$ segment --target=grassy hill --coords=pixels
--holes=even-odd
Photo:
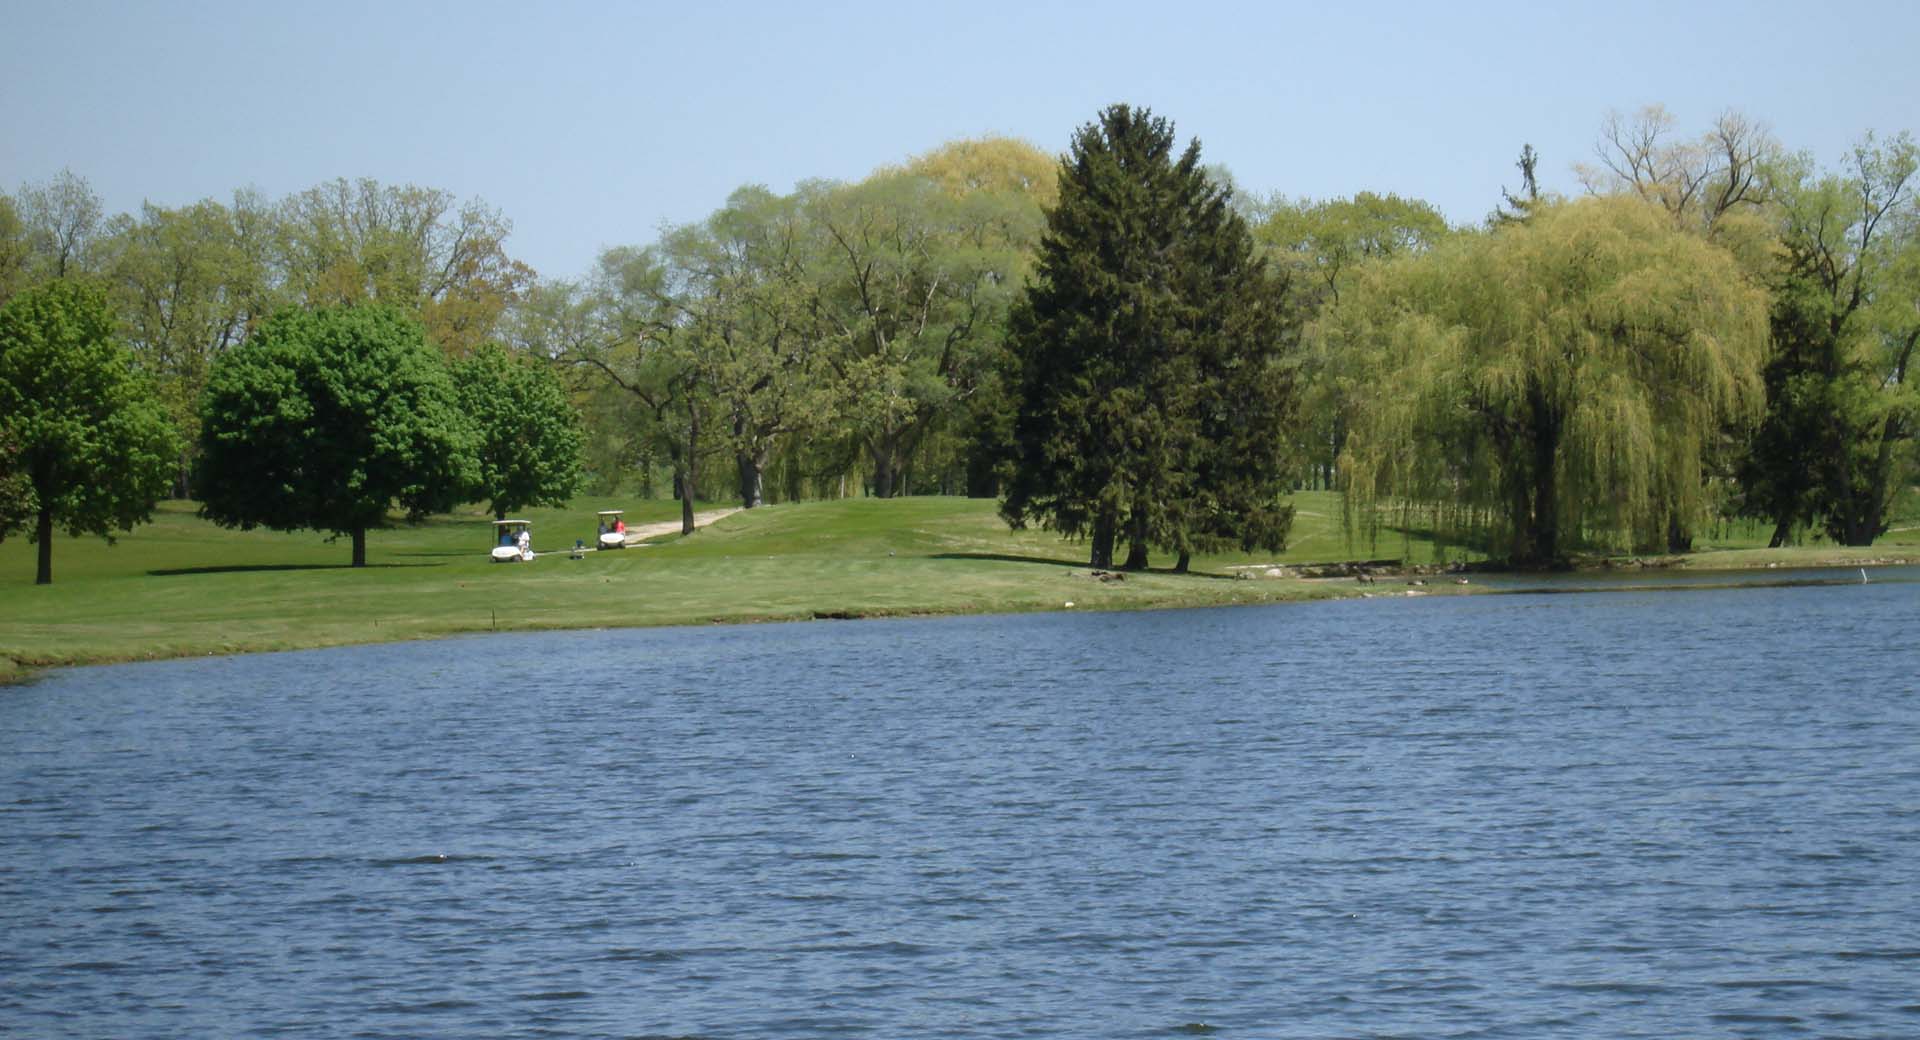
[[[0,544],[0,678],[37,666],[363,643],[470,632],[898,615],[1160,607],[1279,601],[1352,594],[1352,584],[1291,579],[1234,580],[1235,568],[1370,558],[1437,559],[1431,539],[1389,530],[1376,543],[1351,543],[1343,532],[1338,496],[1322,492],[1300,494],[1294,544],[1281,557],[1229,555],[1195,559],[1191,576],[1152,572],[1101,582],[1085,566],[1086,546],[1040,531],[1011,532],[998,518],[992,501],[950,498],[858,499],[771,506],[734,514],[693,535],[574,561],[559,553],[514,566],[490,563],[491,517],[475,509],[369,534],[369,568],[348,568],[349,546],[317,534],[224,531],[194,517],[191,503],[163,503],[154,520],[110,546],[98,539],[58,539],[51,587],[33,586],[34,548],[18,537]],[[530,510],[536,550],[561,550],[591,536],[596,509],[627,507],[629,524],[678,518],[676,503],[581,499],[566,509]],[[1716,547],[1752,547],[1764,532],[1724,531]],[[1765,565],[1767,556],[1743,553],[1740,565]]]
[[[18,537],[0,544],[0,675],[20,667],[335,645],[481,631],[798,619],[812,617],[1062,609],[1064,603],[1100,608],[1210,604],[1332,594],[1333,589],[1299,582],[1226,580],[1220,567],[1243,559],[1196,561],[1200,575],[1145,574],[1106,584],[1087,577],[1085,548],[1044,532],[1009,532],[988,501],[945,498],[861,499],[773,506],[735,514],[695,534],[621,552],[544,556],[530,564],[490,563],[491,517],[473,510],[370,533],[367,569],[348,568],[349,546],[318,534],[227,531],[195,518],[192,503],[163,502],[154,521],[108,545],[100,539],[57,539],[53,586],[33,586],[34,548]],[[630,524],[678,518],[676,503],[581,499],[565,510],[530,510],[536,550],[560,550],[592,535],[594,510],[625,506]],[[1338,557],[1321,520],[1303,517],[1303,541]]]

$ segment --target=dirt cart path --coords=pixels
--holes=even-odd
[[[649,539],[680,532],[682,524],[680,520],[630,526],[626,532],[626,544],[631,547]],[[699,512],[694,515],[694,521],[696,528],[705,526],[719,519],[739,511],[739,507]]]

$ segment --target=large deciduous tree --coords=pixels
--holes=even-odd
[[[883,173],[855,185],[816,185],[809,193],[808,210],[824,236],[823,252],[813,272],[839,400],[838,417],[867,451],[875,496],[890,497],[904,488],[904,468],[928,434],[959,413],[979,385],[1000,336],[1023,260],[1022,249],[1034,209],[1025,196],[980,189],[958,198],[924,178],[904,173]]]
[[[604,251],[587,286],[547,285],[534,295],[538,313],[525,334],[541,344],[542,351],[559,362],[596,373],[639,409],[626,424],[634,433],[633,441],[644,453],[664,455],[672,469],[675,497],[681,501],[683,535],[695,532],[694,509],[705,459],[713,453],[714,431],[720,424],[716,405],[676,295],[675,274],[656,249],[620,247]]]
[[[1225,542],[1278,548],[1285,538],[1292,512],[1281,500],[1288,474],[1286,425],[1291,417],[1291,385],[1278,355],[1290,330],[1275,288],[1228,196],[1200,167],[1198,141],[1174,159],[1172,124],[1145,111],[1115,104],[1078,131],[1060,169],[1060,202],[1047,216],[1036,275],[1013,310],[1008,351],[1015,402],[1001,513],[1016,528],[1032,520],[1072,536],[1089,535],[1091,565],[1112,566],[1115,543],[1128,544],[1127,566],[1145,567],[1149,543],[1181,553]]]
[[[509,512],[536,505],[564,506],[579,487],[582,442],[578,418],[549,362],[511,353],[498,344],[485,344],[451,366],[462,408],[475,427],[478,474],[474,492],[489,503],[496,519],[505,519]]]
[[[1735,111],[1724,112],[1703,135],[1691,140],[1673,138],[1674,119],[1662,105],[1649,105],[1630,117],[1615,112],[1608,115],[1594,150],[1599,165],[1579,164],[1575,168],[1584,185],[1594,194],[1631,193],[1665,210],[1681,225],[1710,230],[1729,214],[1758,207],[1769,197],[1769,179],[1782,150],[1764,126]]]
[[[52,539],[57,526],[76,536],[92,534],[111,539],[113,529],[125,531],[149,519],[155,501],[165,494],[176,439],[146,380],[136,372],[131,354],[117,337],[103,294],[95,287],[63,279],[24,292],[0,307],[0,436],[13,456],[8,465],[30,488],[29,510],[18,510],[18,481],[14,485],[14,510],[0,504],[0,535],[30,517],[29,539],[38,544],[36,583],[51,583]]]
[[[111,233],[99,244],[102,264],[122,326],[143,369],[152,376],[181,437],[182,453],[176,472],[175,494],[184,498],[198,435],[198,405],[213,358],[242,340],[248,329],[271,309],[275,300],[268,260],[260,247],[257,223],[265,206],[255,195],[237,192],[233,208],[209,199],[174,210],[145,204],[138,216],[122,216],[110,222]]]
[[[1443,216],[1427,202],[1362,191],[1349,199],[1291,202],[1275,200],[1253,233],[1282,275],[1291,303],[1309,325],[1301,356],[1303,411],[1309,417],[1305,431],[1308,460],[1318,484],[1333,487],[1338,457],[1344,449],[1363,375],[1357,350],[1334,335],[1338,322],[1314,320],[1338,307],[1343,292],[1353,284],[1362,265],[1429,250],[1452,233]]]
[[[0,423],[0,538],[4,538],[7,533],[21,528],[34,512],[34,500],[32,488],[27,476],[20,468],[21,451],[18,442],[8,427]]]
[[[1916,345],[1920,340],[1920,211],[1912,187],[1920,156],[1912,140],[1904,134],[1885,143],[1867,137],[1840,172],[1817,176],[1804,159],[1782,165],[1775,188],[1783,256],[1773,288],[1773,351],[1766,368],[1767,412],[1740,469],[1744,511],[1774,522],[1773,545],[1783,544],[1797,529],[1819,520],[1831,538],[1846,545],[1870,545],[1888,526],[1889,507],[1912,473],[1914,436],[1920,427],[1920,381],[1911,376]]]
[[[1371,516],[1381,500],[1443,509],[1442,528],[1484,528],[1495,554],[1524,565],[1552,565],[1580,544],[1661,546],[1675,520],[1691,525],[1704,513],[1702,458],[1722,429],[1757,416],[1766,343],[1766,299],[1728,255],[1642,200],[1620,196],[1538,207],[1526,219],[1453,241],[1424,255],[1372,269],[1337,315],[1349,342],[1370,344],[1373,376],[1344,460],[1350,500]]]
[[[320,530],[352,538],[352,566],[365,566],[367,530],[385,525],[389,510],[397,505],[411,521],[451,508],[475,483],[472,427],[460,414],[458,396],[441,355],[428,345],[419,322],[388,306],[360,306],[287,311],[266,320],[244,344],[222,355],[213,366],[202,408],[202,447],[195,484],[202,515],[225,527]]]
[[[1058,201],[1057,161],[1054,156],[1025,140],[990,134],[980,138],[955,140],[908,160],[905,172],[931,181],[948,194],[958,199],[980,192],[1029,196],[1038,206],[1051,207]]]
[[[816,291],[806,276],[819,246],[796,198],[776,196],[762,187],[736,190],[724,207],[701,224],[674,229],[664,236],[658,251],[666,276],[660,305],[671,314],[674,334],[724,418],[720,433],[735,459],[741,504],[748,509],[763,504],[765,472],[775,445],[781,438],[809,433],[824,426],[835,404],[824,374]]]
[[[94,250],[104,226],[102,202],[89,183],[69,170],[63,170],[48,182],[24,184],[15,199],[30,252],[29,264],[33,282],[60,279],[94,271],[95,262]]]
[[[398,307],[419,318],[430,341],[456,357],[494,336],[496,323],[517,294],[533,281],[533,271],[507,255],[503,244],[512,226],[499,212],[476,200],[461,204],[445,191],[408,185],[383,185],[371,179],[333,180],[287,198],[279,209],[280,251],[289,290],[310,305],[348,305],[374,301]]]

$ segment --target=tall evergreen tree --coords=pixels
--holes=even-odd
[[[1006,491],[1000,513],[1016,529],[1031,520],[1072,536],[1090,537],[1092,566],[1112,566],[1115,544],[1125,539],[1128,567],[1145,567],[1149,544],[1171,548],[1182,556],[1229,541],[1279,548],[1292,514],[1280,499],[1288,476],[1283,428],[1292,415],[1292,389],[1278,358],[1289,324],[1277,306],[1278,294],[1225,190],[1204,174],[1197,140],[1174,159],[1172,125],[1146,111],[1115,104],[1078,131],[1060,169],[1060,198],[1041,243],[1037,274],[1013,310],[1007,354],[1016,407],[1006,452]]]

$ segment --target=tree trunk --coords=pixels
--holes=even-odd
[[[1117,520],[1109,514],[1102,514],[1095,519],[1091,536],[1091,549],[1089,566],[1095,568],[1111,568],[1116,534]]]
[[[1782,518],[1777,520],[1775,528],[1769,542],[1768,548],[1780,548],[1786,545],[1791,535],[1792,524],[1789,519]]]
[[[999,494],[999,481],[995,471],[994,461],[987,453],[977,450],[968,455],[966,467],[966,495],[970,498],[996,498]]]
[[[760,506],[763,501],[763,466],[750,452],[736,452],[736,459],[739,476],[739,495],[744,509],[751,509]]]
[[[496,505],[494,509],[494,516],[496,521],[506,520],[506,511],[503,507]]]
[[[1145,534],[1146,525],[1144,514],[1132,520],[1129,536],[1129,553],[1122,565],[1123,570],[1145,570],[1148,566],[1148,551]]]
[[[1560,425],[1560,419],[1543,391],[1536,387],[1531,392],[1533,459],[1533,490],[1529,528],[1531,545],[1527,547],[1528,564],[1547,565],[1559,560],[1556,460]]]
[[[363,525],[354,529],[351,534],[352,542],[352,557],[351,566],[357,568],[366,567],[366,529]]]
[[[681,497],[682,509],[682,537],[693,534],[696,529],[693,504],[697,491],[698,443],[700,428],[698,409],[690,409],[688,432],[682,466],[681,484],[683,492]]]
[[[1666,536],[1666,545],[1668,553],[1684,553],[1691,552],[1694,540],[1692,535],[1684,524],[1680,522],[1678,516],[1669,515]]]
[[[1556,474],[1550,459],[1536,478],[1533,508],[1530,562],[1542,565],[1551,564],[1558,556],[1558,530]]]
[[[885,499],[893,496],[895,475],[894,462],[889,452],[877,449],[869,453],[875,466],[873,478],[875,497]]]
[[[1191,555],[1189,551],[1183,550],[1178,553],[1176,564],[1174,567],[1174,573],[1179,574],[1188,574],[1189,570]]]
[[[36,528],[37,554],[36,584],[47,585],[52,583],[51,570],[52,546],[54,528],[51,507],[45,504],[44,500],[38,512]]]

